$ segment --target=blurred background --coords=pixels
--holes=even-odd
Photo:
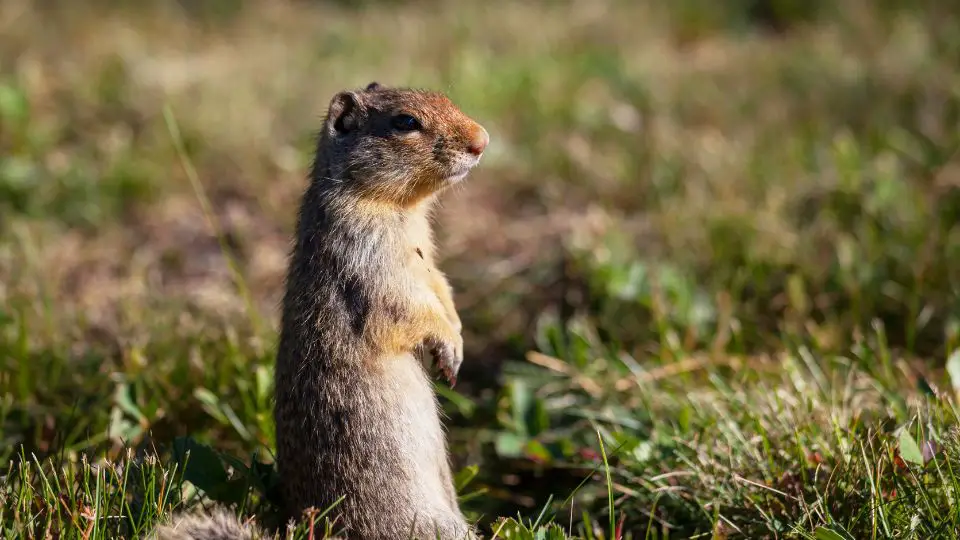
[[[443,90],[492,135],[489,151],[463,188],[444,197],[436,224],[442,267],[451,279],[465,327],[466,359],[456,393],[441,388],[456,467],[477,466],[464,507],[485,524],[498,515],[536,517],[546,508],[571,532],[584,511],[605,515],[610,494],[627,529],[676,535],[780,534],[802,523],[845,521],[850,532],[865,524],[853,503],[810,519],[809,507],[770,501],[731,479],[740,474],[800,500],[834,488],[854,502],[877,498],[858,468],[845,488],[807,478],[807,456],[844,456],[851,444],[833,430],[875,434],[908,422],[912,396],[938,395],[950,386],[946,361],[960,340],[960,9],[947,1],[693,0],[378,1],[238,0],[47,1],[5,0],[0,5],[0,420],[0,459],[13,465],[32,452],[40,459],[119,459],[128,447],[162,449],[185,435],[244,460],[273,448],[270,383],[279,300],[296,209],[305,187],[314,134],[334,92],[372,82]],[[599,438],[618,451],[610,479],[597,470]],[[956,423],[945,415],[924,425],[944,438]]]

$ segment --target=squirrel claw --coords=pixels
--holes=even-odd
[[[462,361],[462,354],[458,348],[448,342],[433,338],[428,338],[426,344],[435,366],[437,366],[452,387],[456,384],[457,374]]]
[[[453,388],[456,384],[457,378],[457,374],[453,373],[448,370],[444,370],[443,372],[445,377],[446,377],[451,388]]]

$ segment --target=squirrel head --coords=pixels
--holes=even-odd
[[[363,197],[409,206],[464,179],[470,170],[477,165],[489,141],[489,136],[484,128],[466,115],[443,94],[420,90],[389,88],[374,82],[362,90],[340,92],[331,99],[325,120],[317,157],[325,162],[326,170],[317,172]]]

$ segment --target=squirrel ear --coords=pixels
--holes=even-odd
[[[382,88],[384,87],[380,84],[374,81],[369,84],[365,89],[367,91],[374,91]]]
[[[357,95],[352,92],[341,92],[334,96],[330,103],[327,118],[328,123],[337,133],[342,134],[348,133],[354,130],[357,126],[359,122],[358,114],[360,105]]]

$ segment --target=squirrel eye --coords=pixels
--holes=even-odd
[[[410,115],[404,114],[395,115],[391,120],[391,124],[393,128],[399,131],[413,131],[421,129],[422,127],[419,121]]]

